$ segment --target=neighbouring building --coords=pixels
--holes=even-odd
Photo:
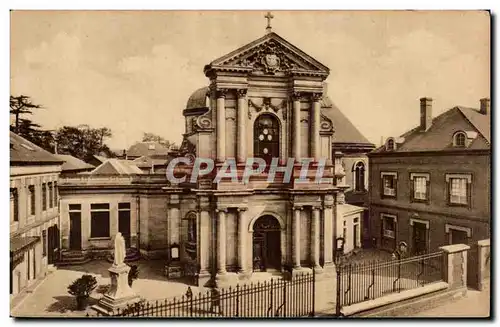
[[[41,279],[45,277],[49,266],[54,264],[58,258],[59,240],[59,204],[57,187],[58,179],[63,161],[59,158],[14,133],[10,131],[10,285],[11,303],[14,303],[21,293],[28,291]]]
[[[469,244],[490,237],[491,205],[491,130],[490,99],[481,99],[479,109],[456,106],[435,117],[432,114],[432,99],[423,97],[420,101],[420,125],[399,137],[389,138],[384,145],[369,154],[370,184],[370,233],[380,247],[392,251],[399,242],[403,241],[407,243],[411,254],[433,251],[444,245],[462,243]]]
[[[158,142],[137,142],[129,148],[126,152],[126,159],[133,160],[142,157],[163,157],[161,156],[167,157],[169,154],[169,148],[166,146]]]
[[[213,183],[215,173],[190,182],[191,166],[177,167],[175,172],[188,177],[182,182],[168,181],[164,174],[145,174],[141,171],[117,168],[123,161],[107,161],[88,175],[80,175],[62,179],[60,183],[62,245],[65,252],[109,251],[112,247],[112,237],[119,231],[126,235],[127,244],[149,258],[179,259],[184,275],[197,269],[199,286],[215,280],[218,285],[231,284],[261,271],[294,272],[315,268],[318,273],[333,272],[333,256],[336,237],[361,234],[360,221],[363,208],[344,203],[345,175],[340,158],[334,157],[332,148],[336,123],[330,116],[332,106],[324,87],[324,80],[329,76],[329,69],[275,33],[270,33],[206,65],[203,71],[208,79],[206,86],[194,91],[183,110],[186,130],[177,155],[193,158],[212,158],[216,160],[216,173],[229,158],[237,162],[239,181],[247,158],[259,157],[268,162],[277,157],[281,165],[286,165],[289,158],[295,158],[290,182],[283,181],[283,174],[278,173],[275,181],[268,181],[268,170],[251,177],[248,183],[234,183],[229,177]],[[327,159],[323,177],[328,180],[317,183],[313,180],[297,184],[301,169],[298,161],[302,158],[314,158],[308,176],[315,176],[317,163],[322,158]],[[135,164],[151,154],[131,148],[127,153],[128,162]],[[147,143],[141,142],[140,149],[153,151]],[[359,243],[360,236],[355,236],[359,241],[347,241],[353,246]]]
[[[346,245],[349,250],[363,246],[368,247],[372,246],[370,235],[368,228],[369,224],[369,205],[368,190],[369,174],[367,153],[375,149],[375,145],[367,140],[366,138],[343,113],[340,109],[332,103],[330,108],[325,114],[334,122],[335,132],[333,140],[333,147],[334,157],[341,158],[342,166],[345,172],[344,183],[350,187],[345,190],[345,202],[353,207],[347,205],[345,209],[352,213],[352,218],[350,222],[346,222],[346,232],[348,236]],[[364,209],[361,213],[361,219],[358,218],[360,208]]]

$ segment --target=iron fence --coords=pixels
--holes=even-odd
[[[300,274],[289,280],[281,279],[273,279],[265,281],[240,285],[223,289],[212,288],[202,292],[194,293],[190,286],[186,293],[179,297],[151,302],[142,301],[119,310],[110,315],[114,317],[243,317],[247,318],[258,317],[302,317],[314,315],[315,272]]]
[[[431,283],[443,280],[442,275],[443,252],[437,252],[396,260],[358,263],[342,264],[337,267],[337,273],[340,274],[339,281],[340,302],[342,307],[381,297],[392,293],[396,293],[405,290],[417,288]]]

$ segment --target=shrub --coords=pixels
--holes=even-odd
[[[131,265],[131,268],[128,274],[128,282],[129,286],[132,286],[134,280],[138,278],[139,272],[138,266],[136,265]]]
[[[95,277],[91,275],[85,274],[83,276],[75,280],[72,284],[68,286],[68,293],[76,297],[77,305],[77,309],[81,310],[85,309],[86,304],[89,297],[91,293],[97,286],[97,281]]]

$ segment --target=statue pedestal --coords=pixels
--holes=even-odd
[[[111,286],[107,293],[99,300],[98,304],[91,307],[95,310],[104,315],[112,315],[116,310],[116,309],[125,307],[129,304],[132,304],[140,301],[140,297],[136,294],[128,284],[128,274],[131,268],[127,265],[123,263],[120,265],[114,265],[109,269],[111,280]]]

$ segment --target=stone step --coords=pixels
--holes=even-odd
[[[126,255],[124,261],[125,263],[134,262],[140,260],[141,258],[140,252],[136,249],[134,248],[129,248],[127,249],[126,250]],[[108,256],[107,257],[107,261],[111,263],[114,261],[114,254],[112,253]]]

